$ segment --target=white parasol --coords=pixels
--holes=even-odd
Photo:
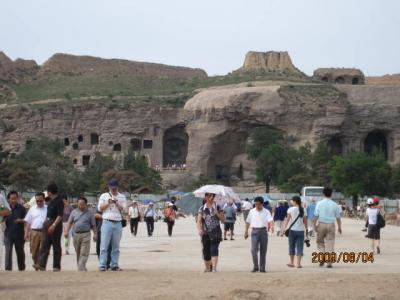
[[[221,185],[205,185],[198,189],[193,192],[194,196],[200,198],[205,198],[205,194],[208,193],[215,194],[216,196],[215,201],[219,204],[221,204],[231,202],[237,202],[241,201],[239,195],[234,192],[232,188]]]

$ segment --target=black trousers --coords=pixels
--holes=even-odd
[[[170,219],[167,223],[168,229],[168,235],[171,236],[172,236],[173,227],[175,222],[176,221],[170,221]]]
[[[43,225],[42,234],[42,240],[39,257],[39,266],[45,269],[47,265],[48,255],[49,257],[50,248],[53,247],[53,269],[61,269],[61,262],[62,252],[61,243],[61,239],[63,228],[62,221],[57,225],[52,235],[48,234],[48,228],[52,225],[54,221],[46,220]]]
[[[146,217],[145,219],[147,227],[147,231],[149,236],[152,236],[154,229],[154,218],[152,217]]]
[[[25,242],[23,238],[21,239],[9,238],[5,236],[4,240],[5,248],[5,270],[10,271],[12,271],[12,259],[13,247],[14,245],[17,256],[17,260],[18,266],[19,271],[24,271],[25,269],[25,259],[24,244]]]
[[[137,234],[139,219],[139,217],[136,218],[131,218],[130,221],[130,225],[131,233],[134,233],[135,237]]]
[[[100,256],[100,252],[101,238],[101,230],[97,230],[96,250],[96,253],[99,259]],[[108,247],[107,254],[107,269],[111,268],[110,267],[111,259],[111,255],[112,247],[111,242]]]

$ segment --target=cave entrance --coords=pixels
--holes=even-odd
[[[163,167],[175,165],[181,166],[186,163],[186,157],[187,159],[189,137],[185,130],[185,126],[180,124],[170,128],[165,131],[163,138]]]
[[[368,153],[373,153],[371,152],[378,151],[383,152],[384,155],[387,160],[388,158],[388,146],[386,133],[380,130],[376,130],[371,132],[369,132],[364,141],[364,151]]]
[[[352,84],[354,85],[358,85],[360,81],[358,77],[354,77],[352,80]]]
[[[339,78],[338,76],[335,80],[335,83],[340,84],[344,84],[345,82],[345,81],[344,77],[339,76]]]
[[[134,139],[131,139],[130,144],[131,142],[131,147],[133,151],[137,152],[141,151],[142,147],[142,143],[141,139],[136,138],[132,138]]]
[[[330,138],[327,144],[328,147],[331,154],[334,155],[342,155],[343,153],[343,145],[341,139],[338,137],[333,137],[331,138]]]
[[[248,136],[247,132],[243,130],[229,130],[213,138],[213,142],[210,148],[209,157],[207,164],[207,176],[218,180],[227,185],[230,185],[231,178],[232,176],[236,177],[243,178],[243,165],[233,171],[232,164],[235,157],[240,154],[245,153],[245,147]]]

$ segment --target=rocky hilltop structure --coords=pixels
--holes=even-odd
[[[257,52],[251,51],[246,54],[243,66],[234,72],[243,72],[266,71],[281,71],[300,72],[293,64],[289,55],[288,52],[279,52],[275,51],[261,52]]]
[[[358,69],[352,68],[320,68],[314,71],[313,77],[324,82],[332,83],[337,84],[349,84],[356,85],[365,83],[365,77],[362,71]]]
[[[106,59],[90,56],[78,56],[66,54],[55,54],[41,66],[40,74],[45,75],[55,75],[57,74],[77,76],[82,75],[102,76],[107,75],[116,76],[120,75],[137,76],[166,76],[176,78],[206,78],[207,74],[204,70],[184,67],[171,66],[160,64],[133,61],[118,59]]]
[[[18,84],[22,80],[29,77],[36,75],[40,68],[34,60],[30,60],[18,59],[13,61],[4,53],[0,51],[0,83],[9,83]]]
[[[175,188],[180,188],[201,175],[218,179],[228,184],[240,186],[241,182],[254,182],[254,162],[248,160],[244,149],[252,128],[265,126],[278,129],[294,137],[294,147],[308,143],[314,146],[323,141],[335,154],[343,154],[353,150],[370,152],[376,147],[382,149],[391,164],[400,164],[400,86],[374,85],[363,85],[363,74],[356,70],[346,74],[359,77],[359,85],[345,80],[344,84],[331,84],[337,81],[301,83],[282,81],[258,81],[201,89],[181,107],[173,107],[155,102],[140,103],[115,100],[106,102],[61,102],[41,104],[3,106],[0,110],[0,148],[11,156],[23,150],[33,140],[41,136],[63,139],[66,153],[78,168],[88,165],[98,152],[111,155],[116,159],[122,158],[130,149],[145,157],[152,166],[187,165],[185,170],[164,170],[162,174],[166,183]],[[245,63],[246,68],[257,69],[270,68],[272,63],[256,55]],[[64,72],[64,68],[51,61],[45,64],[49,71],[42,72]],[[272,64],[275,68],[295,67],[283,60]],[[84,63],[79,72],[92,72]],[[123,66],[120,72],[128,72],[128,66]],[[106,70],[108,63],[101,64]],[[332,76],[339,73],[331,72]]]

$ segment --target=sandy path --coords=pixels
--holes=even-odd
[[[220,249],[221,258],[218,274],[203,274],[200,253],[200,243],[196,233],[193,218],[178,219],[173,238],[166,236],[166,224],[161,222],[156,223],[155,235],[151,238],[146,237],[144,223],[140,224],[138,237],[131,237],[128,227],[125,229],[121,246],[121,267],[126,271],[118,273],[111,272],[97,273],[97,258],[94,254],[89,258],[88,268],[91,272],[83,273],[76,272],[75,255],[63,256],[62,264],[64,272],[58,273],[49,272],[41,273],[31,272],[31,258],[27,255],[27,272],[0,272],[0,295],[6,299],[50,299],[49,291],[45,288],[51,285],[52,300],[56,296],[60,299],[104,299],[112,297],[135,299],[205,299],[290,299],[294,298],[325,299],[400,299],[400,227],[388,226],[382,231],[382,254],[375,257],[374,263],[343,263],[335,264],[333,269],[320,268],[311,262],[311,254],[315,249],[315,238],[310,248],[306,248],[303,269],[290,269],[286,267],[287,259],[287,239],[270,235],[267,262],[268,274],[251,274],[250,242],[242,237],[244,223],[241,218],[237,224],[237,240],[222,242]],[[369,243],[361,229],[364,222],[346,219],[343,226],[344,234],[337,239],[336,251],[369,251]]]

